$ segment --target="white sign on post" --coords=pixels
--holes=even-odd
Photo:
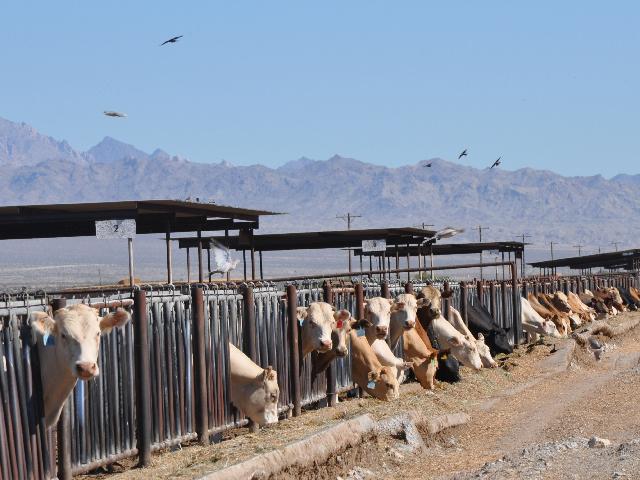
[[[382,252],[386,251],[386,240],[382,239],[378,240],[362,240],[362,251],[366,253],[367,252]]]
[[[126,219],[124,220],[115,220],[97,221],[95,222],[96,230],[96,238],[101,239],[134,238],[136,233],[136,221],[133,219]]]

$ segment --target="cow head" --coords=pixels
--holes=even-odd
[[[367,330],[375,332],[376,338],[383,339],[387,337],[389,332],[391,308],[393,304],[393,300],[388,299],[381,297],[375,297],[370,299],[366,299],[365,302],[364,314],[366,322],[372,326]]]
[[[471,342],[461,335],[457,336],[454,336],[448,339],[448,342],[451,347],[451,354],[462,364],[479,371],[482,367],[482,362],[475,342]]]
[[[56,356],[68,369],[68,373],[81,380],[89,380],[99,375],[99,368],[97,364],[101,333],[109,333],[113,327],[121,326],[131,319],[130,314],[121,308],[103,317],[98,316],[98,310],[83,304],[78,304],[69,307],[56,310],[52,317],[43,312],[36,313],[32,316],[31,323],[32,327],[48,348],[54,348]]]
[[[552,337],[558,338],[562,337],[558,330],[554,322],[553,322],[549,320],[543,320],[542,327],[543,330],[545,335],[548,335]]]
[[[332,338],[332,330],[335,324],[334,309],[330,304],[323,302],[313,302],[307,307],[297,307],[297,318],[301,325],[301,333],[303,356],[314,351],[323,352],[327,352],[331,350],[333,345]]]
[[[440,316],[442,311],[441,306],[441,300],[442,298],[440,290],[431,285],[428,285],[421,290],[418,296],[419,307],[426,307],[429,315],[430,319],[434,319]]]
[[[488,368],[493,368],[497,367],[497,364],[491,355],[489,347],[484,343],[484,337],[482,333],[478,333],[477,338],[475,342],[483,367]]]
[[[415,327],[416,321],[416,317],[418,306],[418,302],[416,298],[413,294],[401,294],[396,297],[391,309],[391,321],[400,325],[402,329],[407,330]]]
[[[276,371],[269,365],[255,380],[255,389],[251,391],[250,397],[243,408],[243,413],[256,423],[260,425],[278,423],[278,411],[279,389]]]
[[[375,387],[371,389],[374,397],[383,400],[390,401],[399,398],[399,384],[395,374],[390,367],[384,366],[378,370],[369,372],[368,377],[369,382],[375,382]]]
[[[554,307],[561,312],[571,314],[573,313],[567,297],[563,292],[557,290],[554,294],[551,300]]]
[[[509,341],[509,333],[510,327],[506,328],[496,327],[486,334],[486,342],[489,347],[494,355],[496,355],[500,353],[509,354],[513,352],[513,348]]]
[[[335,322],[331,335],[333,346],[333,350],[338,357],[342,357],[346,356],[348,352],[347,339],[352,327],[352,322],[353,320],[349,311],[345,310],[341,310],[333,313]]]

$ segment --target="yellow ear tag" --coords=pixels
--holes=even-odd
[[[447,360],[448,357],[447,354],[443,354],[440,358],[443,360]]]

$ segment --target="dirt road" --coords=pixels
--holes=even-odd
[[[353,479],[378,477],[404,479],[432,478],[454,480],[477,478],[494,479],[573,479],[604,479],[609,478],[640,479],[640,361],[640,327],[620,337],[606,340],[612,349],[597,362],[592,352],[585,349],[578,349],[569,369],[563,373],[522,384],[516,394],[496,397],[471,410],[472,421],[435,438],[426,439],[429,447],[426,453],[403,455],[401,461],[385,461],[384,466],[369,464],[359,469],[351,469],[343,478]],[[602,449],[589,447],[587,443],[592,435],[611,440],[611,446]],[[386,445],[386,450],[397,456],[397,447]]]

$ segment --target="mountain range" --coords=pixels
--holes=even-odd
[[[0,118],[0,204],[7,205],[69,202],[196,197],[217,203],[289,213],[263,220],[260,231],[298,231],[308,229],[338,229],[346,227],[336,216],[348,212],[360,215],[352,228],[417,225],[423,222],[441,227],[449,224],[468,229],[460,240],[476,240],[478,233],[471,228],[480,225],[491,227],[483,234],[486,240],[513,240],[516,234],[529,233],[534,242],[542,246],[549,241],[610,249],[612,240],[621,242],[621,247],[634,247],[640,228],[634,221],[640,214],[640,175],[618,175],[608,179],[599,175],[567,177],[549,171],[526,168],[514,171],[477,168],[440,159],[430,159],[431,169],[423,166],[427,161],[391,168],[336,155],[326,160],[315,160],[303,157],[273,169],[262,165],[236,166],[226,163],[197,163],[157,150],[150,154],[108,136],[86,152],[77,151],[65,141],[60,141],[39,133],[33,127]]]

